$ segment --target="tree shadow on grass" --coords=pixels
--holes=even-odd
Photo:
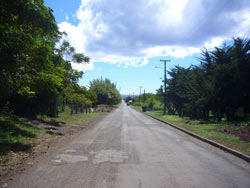
[[[5,155],[11,151],[16,152],[31,152],[32,147],[31,144],[24,144],[20,142],[11,143],[9,142],[4,142],[0,143],[0,156],[3,155]]]
[[[17,126],[17,123],[21,123],[21,126],[26,127],[30,126],[29,127],[33,126],[33,125],[20,122],[17,120],[12,120],[14,121],[8,120],[4,120],[0,119],[0,156],[3,155],[4,155],[11,151],[16,152],[30,152],[33,145],[22,143],[21,139],[34,138],[36,137],[36,135],[32,133]]]
[[[0,135],[3,137],[9,135],[14,137],[15,136],[20,136],[24,137],[35,138],[36,136],[36,135],[30,132],[23,129],[22,129],[15,124],[20,123],[21,123],[21,126],[24,127],[32,127],[32,129],[37,129],[31,124],[29,124],[18,121],[8,121],[0,120]]]
[[[62,121],[50,120],[46,120],[38,118],[36,118],[35,121],[45,124],[52,125],[50,126],[60,127],[66,124],[66,123]]]

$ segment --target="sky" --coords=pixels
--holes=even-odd
[[[90,63],[86,64],[76,64],[72,62],[72,67],[78,70],[84,71],[83,77],[79,82],[80,85],[88,86],[91,80],[99,78],[107,78],[116,83],[121,94],[139,94],[141,85],[143,92],[155,93],[162,83],[162,79],[164,74],[163,64],[160,60],[164,59],[171,60],[167,65],[167,71],[177,65],[186,67],[199,64],[198,58],[203,48],[211,49],[216,46],[220,46],[225,41],[229,41],[234,37],[249,37],[250,29],[250,0],[132,0],[134,1],[123,0],[45,0],[45,5],[53,9],[55,18],[60,31],[65,31],[67,35],[64,39],[68,40],[75,49],[77,53],[83,53],[90,57]]]

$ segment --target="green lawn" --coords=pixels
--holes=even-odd
[[[245,141],[240,140],[239,137],[234,136],[223,132],[224,129],[234,129],[238,127],[239,128],[242,126],[246,126],[246,123],[242,123],[236,126],[234,124],[226,122],[222,123],[214,123],[197,120],[191,120],[188,118],[182,118],[177,115],[163,115],[163,111],[148,111],[145,113],[152,115],[170,123],[188,130],[193,132],[199,135],[215,141],[233,149],[237,150],[245,154],[250,155],[250,143]],[[133,106],[132,107],[134,108],[141,111],[141,108]]]

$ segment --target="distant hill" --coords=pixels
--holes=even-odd
[[[131,96],[129,97],[133,97],[133,95],[121,94],[122,99],[126,99],[124,98]],[[134,95],[134,97],[138,96],[139,95]]]

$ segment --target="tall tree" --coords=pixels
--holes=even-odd
[[[113,83],[108,79],[104,79],[100,78],[101,79],[96,79],[90,82],[90,90],[96,93],[98,98],[98,99],[97,103],[100,104],[114,105],[117,104],[121,101],[121,97],[119,92],[117,89],[115,84]]]
[[[250,39],[236,38],[233,41],[233,45],[224,44],[211,50],[204,49],[201,54],[199,66],[192,66],[188,68],[184,68],[177,66],[170,71],[169,73],[171,77],[168,81],[167,97],[170,103],[172,102],[175,108],[180,116],[185,115],[194,118],[208,119],[210,111],[219,122],[225,117],[230,121],[238,120],[246,118],[250,112],[249,104],[250,98],[250,88],[249,84],[250,78]]]
[[[77,82],[84,72],[73,70],[70,62],[74,61],[75,63],[89,62],[89,58],[83,54],[79,53],[75,53],[74,48],[65,40],[59,49],[55,48],[57,42],[61,39],[62,33],[59,32],[53,13],[52,9],[45,7],[43,0],[2,0],[0,3],[0,38],[1,42],[0,51],[0,101],[0,112],[7,100],[11,102],[14,110],[18,113],[29,115],[35,115],[39,113],[45,113],[56,116],[57,112],[57,106],[61,97],[65,95],[64,89],[71,85],[77,85]],[[25,106],[26,110],[22,110]],[[65,59],[66,56],[70,58]]]

